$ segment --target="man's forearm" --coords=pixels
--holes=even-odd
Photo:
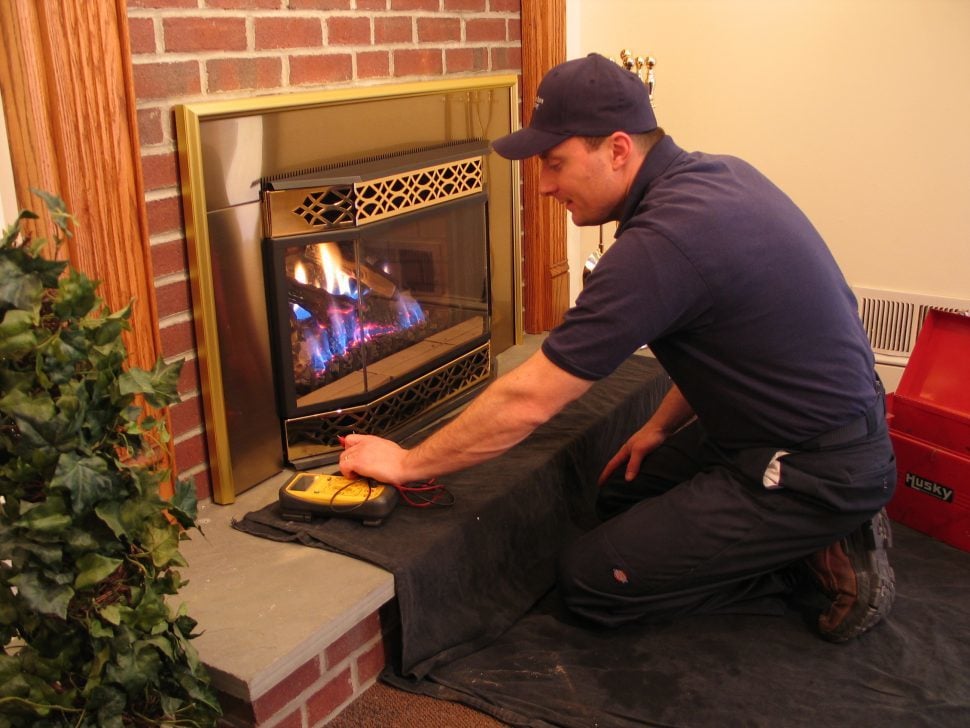
[[[410,480],[420,480],[465,468],[492,458],[508,450],[524,439],[535,429],[588,389],[591,383],[568,374],[554,365],[540,351],[518,367],[494,382],[457,417],[426,440],[408,452],[405,458],[405,467]]]
[[[668,435],[672,434],[689,422],[695,416],[692,408],[676,385],[672,385],[659,406],[644,426],[644,429],[649,428]]]

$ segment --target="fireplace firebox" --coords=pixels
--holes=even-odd
[[[341,434],[357,430],[399,438],[469,398],[490,379],[494,357],[522,339],[519,167],[491,151],[488,142],[517,128],[517,77],[505,75],[350,88],[190,104],[175,109],[199,380],[213,502],[230,503],[241,492],[289,468],[307,468],[335,460]]]
[[[282,420],[285,461],[299,470],[333,462],[339,453],[341,436],[357,431],[399,437],[416,429],[473,395],[491,376],[487,211],[487,194],[483,175],[487,141],[473,140],[387,154],[263,182],[264,256],[279,413]]]

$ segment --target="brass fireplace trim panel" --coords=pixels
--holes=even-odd
[[[289,189],[268,191],[264,193],[267,204],[266,228],[268,237],[276,238],[309,233],[347,229],[394,217],[482,192],[484,188],[484,160],[480,155],[354,183],[307,189]]]
[[[198,102],[176,106],[175,116],[184,221],[188,253],[194,321],[213,501],[222,504],[234,503],[236,494],[262,482],[236,466],[231,449],[223,368],[224,364],[219,337],[218,309],[213,278],[213,256],[210,237],[203,142],[203,125],[261,114],[312,109],[385,99],[398,99],[449,94],[498,93],[507,109],[507,115],[501,114],[492,138],[518,129],[519,92],[517,77],[512,74],[387,85],[379,85],[259,97]],[[490,178],[495,160],[486,165],[485,182],[508,198],[510,247],[507,259],[492,260],[493,276],[508,276],[512,283],[504,304],[509,307],[505,317],[512,330],[510,344],[522,342],[522,305],[520,169],[518,164],[500,165],[499,179]],[[503,316],[495,316],[492,321],[500,321]]]

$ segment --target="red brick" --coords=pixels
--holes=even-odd
[[[175,8],[197,8],[198,4],[197,0],[127,0],[126,4],[128,8],[154,8],[158,9]]]
[[[130,42],[132,54],[148,54],[157,52],[154,25],[154,21],[150,18],[129,18],[128,22]]]
[[[328,33],[328,40],[330,45],[365,45],[371,43],[371,28],[370,19],[366,17],[344,17],[340,16],[327,19]]]
[[[156,296],[159,319],[189,311],[191,307],[190,289],[188,280],[177,280],[156,288]]]
[[[206,7],[210,8],[229,9],[281,9],[283,6],[280,0],[206,0]]]
[[[191,395],[199,390],[200,373],[198,367],[198,358],[186,358],[181,370],[177,386],[177,390],[180,396],[186,397]]]
[[[146,208],[150,235],[174,231],[181,231],[183,222],[179,197],[169,197],[146,202]]]
[[[443,10],[448,11],[465,11],[482,12],[486,10],[486,0],[444,0]]]
[[[178,160],[174,151],[158,154],[143,155],[141,161],[144,185],[146,190],[154,190],[177,185],[179,180],[178,171]]]
[[[353,71],[351,54],[319,54],[304,56],[292,56],[290,60],[290,79],[291,85],[303,85],[345,81],[351,80]]]
[[[150,99],[161,99],[198,94],[201,90],[201,82],[199,64],[195,61],[182,61],[178,62],[169,62],[137,63],[133,64],[134,79],[136,95],[139,101]]]
[[[243,51],[247,49],[246,30],[246,19],[239,17],[211,17],[163,18],[163,41],[166,52],[234,51]]]
[[[485,41],[506,41],[506,20],[499,18],[479,18],[477,19],[467,19],[465,26],[465,40],[468,42]]]
[[[321,676],[319,660],[314,658],[297,669],[253,702],[253,709],[256,720],[262,722],[278,712],[284,706],[314,684]]]
[[[520,47],[500,47],[491,49],[491,62],[492,70],[509,70],[521,68],[521,51]]]
[[[162,243],[152,244],[150,248],[154,276],[165,276],[180,272],[187,271],[187,256],[186,243],[184,239]]]
[[[306,702],[308,725],[315,725],[323,719],[331,715],[334,711],[351,697],[353,693],[353,687],[350,670],[348,669],[329,682],[320,690],[310,697]]]
[[[349,630],[341,637],[326,648],[324,655],[327,669],[331,669],[335,667],[347,657],[375,637],[380,635],[380,625],[379,614],[374,612]]]
[[[521,19],[509,19],[507,22],[507,37],[509,41],[521,41],[522,34],[521,33]]]
[[[373,51],[371,52],[361,52],[356,54],[357,68],[357,77],[362,79],[367,78],[381,78],[390,76],[390,54],[386,51]]]
[[[391,16],[389,17],[379,17],[374,19],[374,34],[375,44],[400,43],[411,43],[413,39],[412,22],[411,17]]]
[[[139,140],[142,145],[151,145],[160,143],[165,140],[164,129],[162,125],[162,112],[160,108],[155,107],[151,108],[141,109],[137,111]]]
[[[351,8],[350,0],[289,0],[289,10],[346,10]],[[358,9],[362,9],[358,3]]]
[[[357,681],[359,686],[364,685],[372,680],[376,679],[383,669],[387,661],[386,659],[385,646],[383,642],[378,642],[368,650],[357,658],[358,671],[357,672]]]
[[[199,433],[174,444],[176,466],[178,470],[183,471],[193,468],[199,465],[208,465],[206,441],[204,433]],[[198,482],[196,485],[198,493],[199,487]]]
[[[387,0],[357,0],[356,8],[358,11],[367,10],[373,11],[376,10],[386,10],[387,6]]]
[[[439,0],[390,0],[390,8],[395,11],[410,10],[439,10]]]
[[[283,719],[277,722],[273,723],[273,728],[303,728],[302,715],[300,709],[298,708]]]
[[[440,49],[422,49],[414,50],[408,49],[394,51],[394,76],[423,75],[440,75],[442,71],[442,61]]]
[[[512,12],[521,13],[521,0],[490,0],[490,10],[493,12]]]
[[[194,351],[195,345],[193,324],[190,320],[176,323],[160,326],[160,334],[163,356],[168,357],[184,356],[187,352]]]
[[[180,403],[170,406],[169,410],[171,417],[172,434],[189,432],[204,426],[204,420],[201,397],[197,396],[186,398]]]
[[[457,48],[445,50],[446,73],[459,73],[488,70],[488,48]]]
[[[418,17],[417,22],[418,43],[458,41],[461,39],[461,21],[457,18],[436,18]]]
[[[257,50],[288,48],[301,48],[318,47],[322,45],[323,37],[320,20],[314,18],[256,17],[255,22],[255,46]]]
[[[199,500],[212,497],[210,474],[208,468],[190,476],[190,480],[194,483],[196,494]],[[175,468],[176,476],[180,472]],[[181,470],[188,470],[190,467],[186,467]]]
[[[248,89],[261,89],[276,88],[282,85],[282,60],[278,57],[262,57],[258,58],[238,58],[214,59],[206,62],[209,93],[233,91]]]

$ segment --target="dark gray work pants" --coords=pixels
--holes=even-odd
[[[662,619],[692,613],[751,611],[773,600],[777,610],[783,604],[777,599],[792,589],[791,565],[838,540],[867,520],[890,499],[895,483],[895,464],[881,400],[859,427],[807,445],[781,459],[781,488],[768,489],[763,483],[764,472],[776,450],[725,451],[713,446],[696,423],[684,428],[644,459],[640,474],[633,482],[624,482],[622,466],[601,489],[597,506],[603,523],[579,538],[564,552],[560,565],[560,590],[567,606],[576,614],[606,626]]]

